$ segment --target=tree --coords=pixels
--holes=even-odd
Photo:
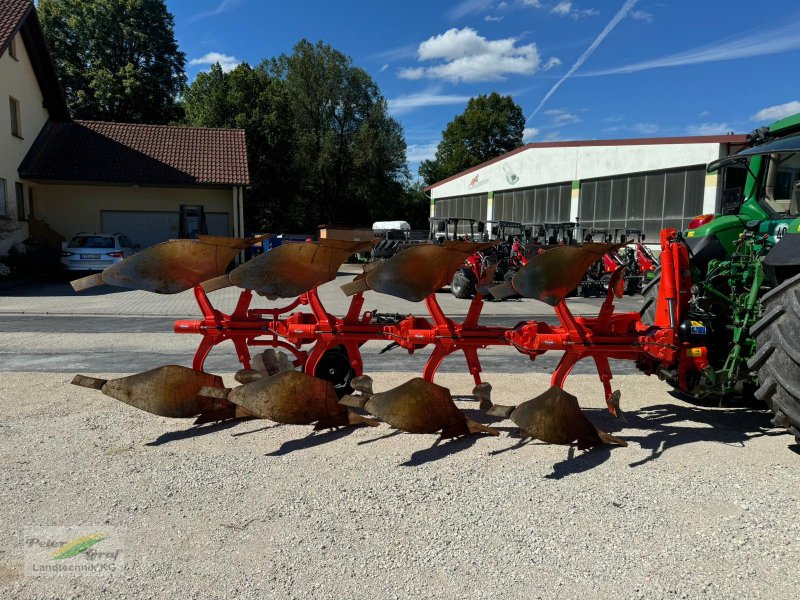
[[[419,168],[419,173],[428,186],[521,146],[525,122],[525,118],[521,107],[513,101],[512,96],[502,96],[494,92],[489,95],[480,95],[470,99],[464,112],[451,121],[444,130],[434,159],[422,161]]]
[[[44,32],[52,51],[58,73],[65,90],[68,104],[74,117],[124,122],[167,123],[180,117],[176,100],[185,85],[185,54],[179,51],[174,32],[174,19],[163,0],[39,0],[38,9]]]
[[[314,231],[318,224],[364,224],[372,220],[397,217],[396,208],[404,203],[407,178],[406,148],[401,125],[388,115],[386,102],[368,73],[352,65],[349,57],[320,42],[315,45],[302,39],[291,54],[263,61],[257,68],[242,64],[228,74],[215,64],[209,73],[201,73],[184,93],[183,104],[188,124],[198,126],[241,127],[246,130],[252,185],[246,196],[247,222],[253,229]]]
[[[399,201],[403,194],[402,178],[407,178],[406,147],[402,129],[398,122],[388,115],[387,104],[371,77],[362,69],[353,66],[351,58],[321,42],[314,44],[302,39],[295,46],[291,55],[282,55],[273,61],[274,74],[284,82],[290,106],[295,145],[294,157],[296,170],[302,173],[296,204],[306,221],[333,223],[356,223],[370,217],[385,214],[388,207]]]

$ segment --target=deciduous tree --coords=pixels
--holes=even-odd
[[[523,111],[511,96],[502,96],[495,92],[488,95],[480,95],[470,99],[464,112],[453,119],[447,126],[443,133],[434,159],[422,161],[419,168],[419,174],[428,185],[432,184],[521,146],[525,122]]]
[[[38,0],[38,11],[73,117],[126,122],[167,123],[179,117],[176,99],[185,85],[185,55],[179,51],[174,34],[174,20],[163,0]]]

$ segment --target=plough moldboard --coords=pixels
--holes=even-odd
[[[619,392],[613,392],[610,359],[631,360],[647,373],[702,371],[705,357],[678,338],[678,326],[685,311],[690,283],[687,250],[674,230],[662,231],[662,283],[655,325],[643,325],[638,313],[615,313],[614,298],[623,296],[624,269],[615,272],[599,314],[591,317],[573,316],[565,299],[594,261],[620,245],[591,243],[553,248],[535,257],[509,281],[490,289],[495,298],[517,295],[541,300],[554,308],[559,325],[531,320],[510,328],[481,325],[482,294],[475,295],[465,318],[459,321],[445,315],[436,298],[436,291],[448,283],[463,260],[485,244],[456,241],[410,247],[386,261],[367,263],[362,273],[341,288],[351,298],[348,312],[340,318],[327,312],[317,287],[334,279],[343,261],[366,244],[327,240],[282,245],[225,273],[234,255],[254,241],[206,236],[196,240],[175,240],[153,246],[94,276],[72,282],[75,290],[106,284],[161,293],[175,293],[193,289],[201,315],[200,319],[176,321],[174,332],[201,336],[191,369],[172,365],[110,381],[77,375],[72,383],[93,388],[135,407],[162,416],[197,419],[196,424],[250,416],[290,424],[313,424],[318,428],[378,424],[367,413],[402,431],[453,437],[476,433],[497,435],[498,431],[467,418],[455,405],[448,390],[432,382],[445,357],[462,352],[476,386],[473,394],[488,415],[512,419],[524,437],[585,448],[604,443],[626,445],[624,441],[598,430],[583,414],[575,397],[563,391],[565,381],[577,361],[590,358],[595,363],[610,413],[620,416]],[[547,351],[563,351],[547,392],[516,406],[495,405],[491,398],[491,386],[481,380],[480,350],[491,346],[510,346],[533,361]],[[384,393],[373,394],[371,379],[364,374],[361,348],[367,341],[384,341],[412,353],[427,346],[433,347],[421,376]],[[219,377],[203,372],[205,360],[215,345],[231,340],[242,365],[235,378],[242,385],[227,390]],[[362,309],[366,289],[424,303],[428,317],[379,315]],[[214,308],[207,292],[231,285],[243,288],[234,310],[228,315]],[[252,308],[253,293],[288,302],[283,308]]]

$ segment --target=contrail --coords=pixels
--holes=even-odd
[[[586,77],[616,74],[627,74],[652,69],[673,67],[723,61],[751,57],[777,54],[798,49],[800,48],[800,22],[794,22],[782,28],[759,32],[751,35],[731,38],[709,45],[660,58],[618,67],[581,73],[578,77]]]
[[[575,73],[595,51],[604,40],[619,23],[623,19],[624,19],[633,8],[637,4],[638,0],[627,0],[621,8],[592,43],[577,60],[567,73],[559,80],[552,87],[543,98],[532,114],[528,117],[528,121],[536,115],[544,105],[563,83]]]

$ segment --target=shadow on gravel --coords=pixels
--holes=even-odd
[[[414,467],[445,458],[453,454],[466,450],[472,446],[485,436],[479,435],[467,435],[459,438],[455,438],[445,442],[439,437],[430,448],[414,452],[407,461],[400,464],[399,466]]]
[[[161,435],[153,441],[144,445],[156,447],[167,443],[189,439],[226,430],[231,428],[243,422],[243,419],[233,419],[212,424],[193,427],[183,430],[166,433]]]
[[[600,429],[615,434],[625,429],[624,433],[618,434],[632,445],[639,445],[642,449],[649,450],[650,454],[643,459],[630,463],[630,467],[638,467],[657,459],[670,449],[683,445],[701,442],[712,442],[737,447],[744,447],[747,441],[764,436],[785,435],[785,431],[774,427],[770,422],[771,413],[764,409],[755,410],[751,407],[706,408],[663,404],[646,407],[639,410],[625,413],[626,422],[616,420],[605,409],[583,409],[588,418]],[[602,445],[553,465],[553,473],[546,478],[558,479],[590,470],[609,459],[612,451],[624,453],[625,449],[612,449],[612,446]],[[636,430],[641,431],[642,435],[636,435]]]
[[[332,442],[345,437],[349,435],[355,431],[356,427],[342,427],[342,428],[331,430],[321,433],[313,432],[302,438],[286,441],[276,450],[265,455],[273,457],[283,456],[292,452],[313,448],[322,444]]]

